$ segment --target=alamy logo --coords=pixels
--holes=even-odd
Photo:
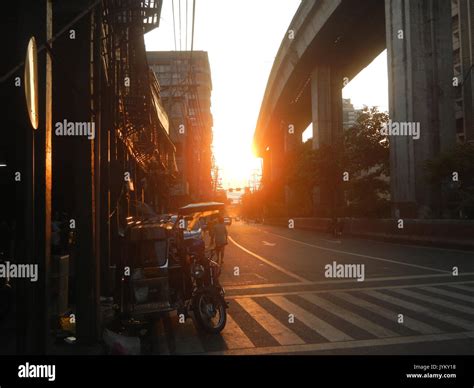
[[[91,140],[95,138],[95,122],[70,122],[65,119],[61,122],[55,122],[55,132],[56,136],[87,136]]]
[[[355,278],[360,282],[365,280],[365,264],[337,264],[335,260],[333,263],[325,265],[325,278]]]
[[[4,263],[0,264],[0,278],[29,278],[31,282],[36,282],[38,279],[38,264],[14,264],[7,261]]]
[[[55,381],[55,365],[30,365],[27,361],[24,365],[19,365],[18,370],[18,378],[46,378],[50,381]]]
[[[411,136],[414,140],[418,140],[420,137],[420,122],[393,122],[390,120],[381,128],[380,133],[385,136]]]

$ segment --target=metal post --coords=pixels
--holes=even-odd
[[[45,99],[45,163],[44,222],[44,260],[42,264],[44,269],[43,276],[42,298],[44,298],[43,309],[43,330],[41,342],[42,352],[47,354],[48,345],[49,329],[50,295],[49,290],[51,251],[51,201],[52,179],[52,62],[50,53],[47,50],[46,59],[46,76]],[[46,39],[51,48],[53,33],[52,6],[53,8],[52,0],[48,0],[46,7]]]

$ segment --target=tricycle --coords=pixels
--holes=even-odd
[[[138,321],[175,310],[180,319],[187,319],[192,312],[198,327],[209,333],[219,333],[224,329],[226,322],[226,310],[228,306],[223,288],[218,279],[220,272],[219,264],[214,260],[214,251],[206,250],[203,238],[187,238],[185,232],[191,230],[200,219],[223,211],[225,204],[216,202],[190,204],[179,209],[176,220],[171,227],[169,223],[164,224],[155,219],[128,219],[124,237],[125,247],[119,270],[120,278],[118,314],[123,322]]]

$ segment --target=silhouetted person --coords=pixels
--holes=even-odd
[[[218,263],[223,264],[224,255],[225,247],[227,244],[228,235],[226,227],[224,223],[224,218],[221,216],[219,216],[218,221],[213,228],[213,238],[215,245],[215,250],[218,262]]]

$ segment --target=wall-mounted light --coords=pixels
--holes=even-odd
[[[31,37],[28,44],[25,62],[24,75],[24,81],[26,104],[31,124],[34,129],[38,129],[39,122],[38,107],[38,86],[37,55],[37,48],[35,38]]]

